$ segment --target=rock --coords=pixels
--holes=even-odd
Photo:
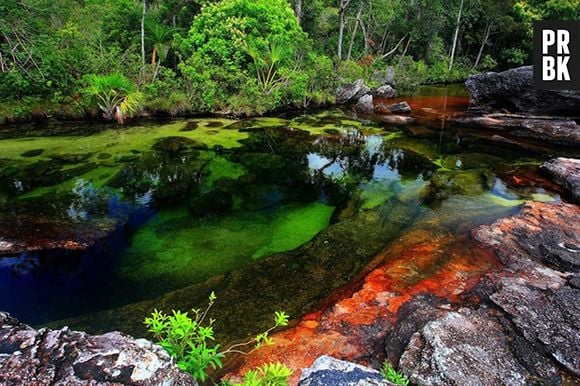
[[[564,158],[556,158],[558,159],[551,160],[541,165],[540,169],[550,177],[557,183],[562,186],[570,192],[576,203],[580,203],[580,159]]]
[[[359,365],[349,362],[336,359],[326,355],[323,355],[316,360],[311,367],[303,370],[298,386],[386,386],[395,385],[390,382],[386,381],[378,371]]]
[[[407,114],[411,112],[411,108],[407,102],[403,101],[398,103],[387,105],[381,103],[375,106],[375,113],[382,114]]]
[[[108,218],[93,218],[87,221],[77,222],[70,219],[29,213],[10,214],[6,213],[0,215],[0,256],[16,256],[21,254],[40,251],[61,250],[78,251],[87,249],[110,236],[120,224],[118,219]]]
[[[370,88],[364,84],[364,79],[358,79],[353,83],[341,86],[337,89],[336,94],[336,103],[341,104],[346,104],[352,102],[357,101],[363,96],[370,92]]]
[[[21,157],[35,157],[43,153],[44,151],[44,149],[35,149],[27,151],[26,151],[21,154]]]
[[[377,88],[373,93],[374,96],[378,98],[390,99],[394,98],[398,95],[397,94],[396,90],[391,87],[391,86],[387,84]]]
[[[186,137],[174,136],[160,138],[153,146],[153,149],[164,152],[171,153],[178,152],[182,152],[191,149],[207,149],[207,146],[192,139]]]
[[[538,139],[548,141],[554,143],[568,145],[576,145],[580,143],[580,127],[574,120],[566,119],[543,117],[506,114],[486,114],[482,116],[465,116],[451,119],[452,122],[472,127],[495,130],[506,131],[515,136]]]
[[[529,271],[526,279],[530,284],[533,275],[538,276],[538,280],[535,285],[544,287],[552,281],[554,287],[560,287],[564,280],[553,274],[548,275],[548,268],[537,271],[538,265],[530,262],[543,262],[564,270],[578,271],[580,264],[580,229],[574,224],[580,224],[580,207],[576,205],[563,203],[550,203],[528,202],[523,207],[519,214],[498,220],[492,225],[475,228],[472,232],[472,236],[486,247],[495,251],[505,265],[514,271]]]
[[[535,347],[542,346],[561,364],[574,374],[580,377],[580,290],[565,285],[555,290],[550,289],[544,290],[524,285],[511,283],[503,286],[498,292],[491,295],[491,299],[509,315],[516,326]]]
[[[475,75],[468,78],[465,84],[471,96],[471,106],[480,110],[487,111],[506,109],[511,112],[523,112],[536,114],[565,115],[577,116],[580,109],[580,90],[538,90],[533,87],[533,66],[525,66],[498,73],[491,72]]]
[[[135,339],[117,332],[93,336],[83,332],[71,331],[67,327],[57,330],[44,329],[36,330],[18,321],[7,314],[0,312],[0,385],[67,385],[71,386],[90,385],[159,385],[175,386],[198,385],[190,375],[180,371],[166,351],[161,347],[143,339]]]
[[[558,381],[558,372],[556,368],[545,363],[540,364],[547,368],[545,374],[531,373],[514,354],[511,339],[499,318],[494,315],[493,311],[485,308],[474,310],[463,308],[456,312],[450,312],[444,316],[428,323],[412,337],[406,350],[401,357],[399,364],[400,370],[409,377],[412,383],[419,385],[525,385],[532,383],[552,384]]]
[[[580,376],[580,290],[575,287],[574,276],[565,271],[579,272],[580,264],[580,229],[575,225],[580,223],[580,206],[563,203],[526,203],[519,214],[499,220],[492,225],[478,227],[472,231],[472,236],[486,247],[495,251],[505,265],[501,270],[490,273],[486,284],[490,299],[510,317],[515,326],[538,352],[547,353],[576,376]],[[571,276],[571,280],[567,281],[565,276]]]
[[[390,125],[400,126],[410,124],[414,122],[414,120],[412,117],[399,115],[382,115],[384,116],[380,116],[380,120],[384,123]]]
[[[360,98],[355,106],[355,110],[359,113],[366,114],[372,114],[374,110],[373,105],[373,96],[369,94],[365,95]]]

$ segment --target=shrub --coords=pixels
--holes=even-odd
[[[88,102],[101,110],[105,119],[110,120],[116,119],[121,124],[125,117],[137,111],[141,106],[144,95],[137,91],[133,82],[121,74],[101,75],[92,74],[85,77],[87,85],[82,91]]]

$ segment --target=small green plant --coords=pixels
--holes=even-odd
[[[208,312],[214,304],[217,298],[213,291],[209,297],[209,303],[205,310],[197,309],[192,309],[192,317],[187,312],[173,311],[170,316],[156,309],[144,322],[157,341],[176,361],[179,368],[191,374],[195,379],[203,381],[207,380],[207,371],[210,367],[214,369],[222,367],[222,359],[228,354],[234,353],[247,354],[243,347],[251,347],[258,348],[265,344],[270,345],[273,341],[269,334],[276,328],[288,325],[289,316],[284,311],[274,312],[274,323],[272,327],[246,342],[235,344],[224,350],[219,343],[215,342],[213,326],[216,320],[212,319],[207,320]],[[246,376],[248,382],[254,379],[263,383],[248,383],[248,385],[285,385],[285,383],[271,381],[267,382],[263,379],[278,379],[291,370],[280,364],[267,364],[254,373],[249,372]]]
[[[221,383],[221,386],[287,386],[288,384],[287,379],[292,375],[293,371],[281,363],[277,362],[278,363],[267,363],[256,370],[250,370],[245,375],[243,383],[237,384],[231,383],[226,381]]]
[[[405,386],[409,385],[409,379],[401,373],[397,372],[390,362],[385,361],[381,367],[380,372],[383,377],[394,384],[399,385]]]

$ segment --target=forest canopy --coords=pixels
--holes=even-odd
[[[73,118],[99,114],[99,94],[88,97],[87,91],[107,84],[102,78],[114,79],[130,93],[132,105],[114,106],[113,111],[124,114],[140,111],[173,115],[188,112],[260,113],[282,107],[304,107],[332,102],[334,90],[339,83],[361,78],[372,84],[374,72],[392,66],[403,91],[411,91],[416,84],[461,81],[472,73],[490,70],[500,70],[531,63],[532,21],[544,19],[580,20],[580,0],[291,0],[50,0],[3,0],[0,6],[0,121],[51,115]]]

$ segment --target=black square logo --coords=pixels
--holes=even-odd
[[[533,39],[534,45],[533,50],[534,71],[533,69],[534,88],[544,90],[580,90],[580,21],[535,21],[533,25]]]

